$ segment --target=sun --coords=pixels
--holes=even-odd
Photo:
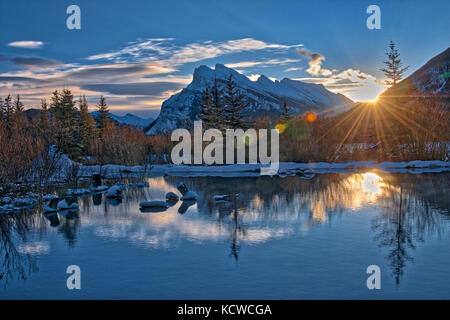
[[[374,99],[366,100],[366,102],[372,104],[376,104],[378,102],[379,98],[379,96],[375,97]]]

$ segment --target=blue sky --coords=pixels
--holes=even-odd
[[[162,101],[188,84],[196,67],[203,64],[213,66],[217,63],[223,63],[254,79],[263,74],[273,79],[289,78],[323,84],[330,90],[344,94],[355,100],[374,99],[383,88],[383,75],[379,70],[390,39],[396,42],[405,64],[409,65],[412,72],[449,46],[450,2],[445,0],[409,1],[267,1],[263,0],[185,1],[27,1],[18,0],[0,2],[0,97],[9,94],[21,94],[27,106],[37,107],[41,98],[49,96],[55,88],[70,87],[75,95],[85,92],[92,107],[102,93],[117,114],[129,111],[142,115],[153,116],[157,114]],[[381,30],[369,30],[366,26],[366,7],[376,3],[381,9]],[[81,30],[66,29],[66,8],[73,3],[81,8]]]

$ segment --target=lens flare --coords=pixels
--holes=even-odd
[[[283,123],[278,123],[275,127],[275,129],[279,132],[277,133],[282,134],[284,131],[285,133],[286,127],[287,126]]]
[[[305,120],[310,123],[314,122],[317,118],[317,115],[313,112],[309,111],[311,112],[308,112],[305,116]]]

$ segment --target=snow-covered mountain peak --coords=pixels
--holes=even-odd
[[[203,95],[205,89],[213,86],[215,81],[220,90],[224,87],[225,83],[230,76],[248,103],[247,112],[253,118],[266,115],[273,117],[281,115],[282,111],[281,107],[285,102],[292,113],[301,113],[311,110],[325,112],[329,109],[346,109],[354,104],[351,100],[342,95],[331,92],[321,85],[313,84],[285,78],[280,81],[273,81],[263,74],[255,82],[233,69],[221,64],[216,64],[214,69],[204,65],[199,66],[194,70],[192,82],[184,89],[163,102],[160,114],[155,122],[151,126],[147,134],[157,134],[167,132],[177,128],[189,128],[193,120],[197,120]]]

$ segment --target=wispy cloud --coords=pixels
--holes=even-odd
[[[185,45],[177,45],[173,43],[171,38],[165,39],[149,39],[131,43],[120,50],[89,56],[87,60],[105,60],[117,62],[141,62],[158,61],[164,65],[173,66],[177,66],[188,63],[196,62],[228,54],[250,51],[254,51],[270,49],[278,49],[283,50],[296,47],[300,47],[302,45],[289,45],[275,44],[249,38],[219,42],[206,41],[200,42],[189,43]]]
[[[250,68],[258,66],[264,67],[267,66],[271,66],[276,65],[281,66],[292,63],[296,63],[300,61],[299,59],[268,59],[270,60],[254,61],[241,61],[243,62],[232,63],[226,64],[227,67],[232,68]]]
[[[54,60],[35,57],[12,57],[0,56],[0,62],[6,62],[12,64],[15,68],[7,72],[0,74],[0,95],[18,92],[23,96],[24,102],[33,105],[38,104],[40,99],[56,88],[65,87],[70,88],[76,95],[81,92],[86,94],[91,103],[95,102],[100,94],[105,94],[113,109],[130,107],[140,109],[157,109],[164,100],[184,87],[191,81],[192,77],[189,71],[185,74],[180,74],[180,70],[187,64],[219,57],[225,55],[253,51],[278,51],[285,52],[291,48],[297,49],[303,45],[286,45],[266,42],[249,38],[217,42],[211,41],[194,42],[182,45],[178,44],[171,38],[160,38],[134,41],[117,50],[93,55],[86,58],[86,64],[75,63],[69,64]],[[282,59],[263,59],[259,61],[238,61],[230,66],[234,68],[244,68],[275,66],[281,66],[299,62],[299,59],[280,58]],[[13,45],[32,48],[33,44],[26,43]],[[35,47],[44,45],[35,43]]]
[[[43,47],[44,43],[45,42],[39,41],[15,41],[7,44],[7,46],[20,48],[33,49],[38,49]]]
[[[380,93],[384,90],[384,84],[373,75],[361,71],[350,68],[334,74],[328,77],[322,77],[300,78],[295,80],[324,85],[328,89],[334,92],[344,94],[356,101],[362,101],[370,98],[374,99]]]

